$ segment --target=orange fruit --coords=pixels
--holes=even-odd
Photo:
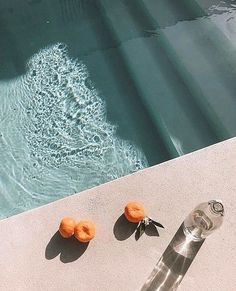
[[[145,216],[144,208],[141,203],[135,202],[129,202],[125,207],[124,214],[127,220],[134,223],[138,223],[139,221],[143,220]]]
[[[69,217],[64,217],[61,221],[59,228],[59,231],[62,237],[67,238],[71,237],[74,233],[74,228],[76,224],[75,220],[73,218]]]
[[[83,220],[84,221],[81,221],[76,225],[74,230],[74,234],[76,238],[77,239],[81,242],[88,242],[94,238],[96,230],[95,231],[95,226],[91,221],[87,221]]]

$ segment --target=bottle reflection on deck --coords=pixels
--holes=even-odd
[[[206,238],[210,234],[222,224],[224,212],[224,208],[222,202],[215,200],[213,200],[208,202],[199,204],[187,217],[178,230],[160,259],[147,280],[141,290],[142,291],[152,291],[156,290],[161,291],[173,291],[177,289],[187,271]]]

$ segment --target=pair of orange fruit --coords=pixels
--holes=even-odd
[[[77,223],[73,218],[69,217],[64,217],[61,221],[59,228],[59,231],[62,237],[67,238],[69,238],[74,235],[77,240],[84,243],[88,242],[94,238],[96,230],[95,231],[95,226],[92,221],[83,220]]]

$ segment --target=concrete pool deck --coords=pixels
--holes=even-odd
[[[117,290],[128,291],[140,290],[142,286],[184,219],[193,208],[201,202],[217,198],[223,201],[226,213],[222,227],[209,237],[203,245],[186,275],[179,289],[183,291],[206,290],[213,291],[229,291],[236,290],[235,274],[236,270],[236,230],[235,226],[236,218],[236,137],[229,140],[147,169],[41,207],[0,221],[1,242],[0,247],[0,290],[8,291],[35,290],[92,290],[113,291]],[[148,215],[165,225],[165,230],[160,230],[160,237],[144,235],[137,241],[120,217],[124,206],[129,200],[138,200],[144,204]],[[56,233],[60,219],[68,215],[80,219],[90,219],[96,222],[97,234],[94,240],[87,246],[81,245],[73,240],[62,240]]]

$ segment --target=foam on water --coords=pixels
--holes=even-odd
[[[72,60],[68,56],[66,47],[62,44],[57,44],[41,51],[32,57],[27,66],[27,74],[11,82],[0,83],[0,96],[2,103],[0,110],[1,133],[0,140],[1,147],[0,156],[2,163],[0,167],[0,208],[2,217],[10,215],[48,202],[136,171],[147,166],[144,154],[136,147],[130,143],[119,138],[116,134],[116,127],[107,121],[105,105],[91,81],[87,70],[84,64],[76,60]]]

